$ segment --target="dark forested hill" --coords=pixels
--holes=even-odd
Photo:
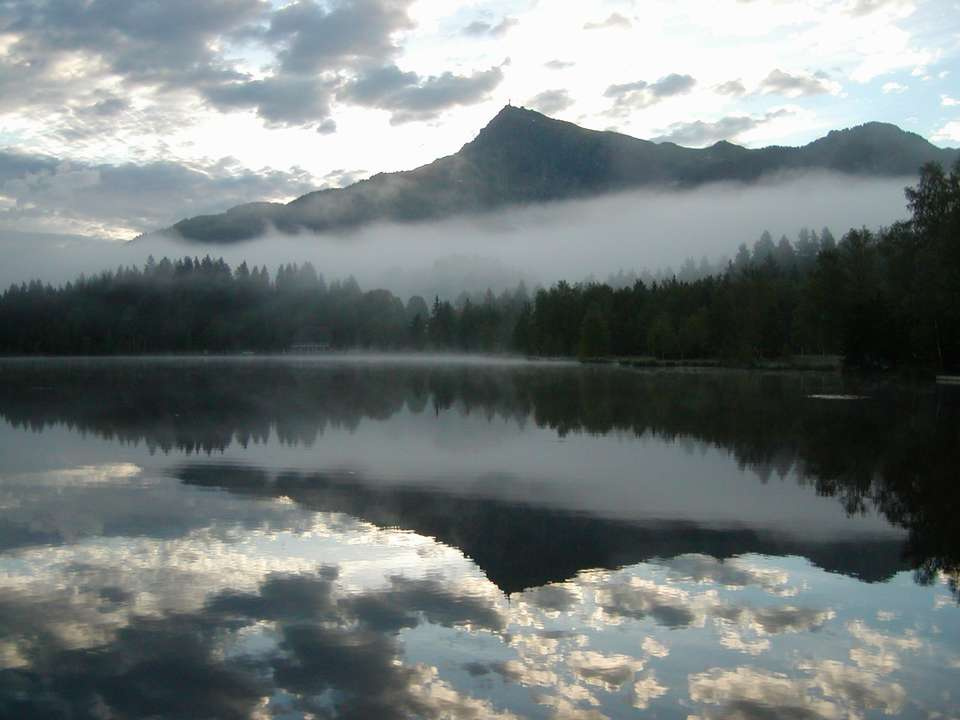
[[[522,108],[507,106],[471,141],[458,152],[411,171],[376,175],[346,188],[314,191],[285,204],[254,203],[238,206],[221,214],[200,216],[180,221],[169,232],[197,242],[229,242],[257,237],[271,226],[282,232],[339,230],[375,221],[416,221],[519,204],[583,197],[641,186],[682,187],[723,180],[752,181],[770,174],[807,169],[822,169],[855,174],[881,176],[916,175],[923,164],[934,160],[949,167],[960,154],[958,150],[939,149],[917,135],[882,122],[834,132],[805,146],[748,149],[724,141],[703,149],[684,148],[672,143],[655,143],[612,132],[593,131]]]

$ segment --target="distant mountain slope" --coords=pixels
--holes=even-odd
[[[871,123],[836,132],[802,147],[770,147],[750,150],[724,141],[703,149],[686,148],[670,143],[655,143],[612,132],[593,131],[522,108],[507,106],[470,142],[457,153],[410,171],[378,174],[348,187],[311,192],[286,204],[252,203],[235,207],[221,214],[198,216],[177,222],[168,232],[192,241],[223,243],[255,238],[273,227],[282,232],[343,230],[376,221],[416,221],[519,204],[590,196],[635,187],[688,187],[712,181],[751,181],[773,173],[806,169],[823,169],[861,175],[888,176],[916,174],[921,165],[932,160],[951,165],[960,155],[960,150],[939,149],[921,137],[890,124]]]

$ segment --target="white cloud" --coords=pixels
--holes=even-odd
[[[904,92],[909,89],[907,86],[894,81],[890,81],[883,84],[881,89],[884,94],[899,94]]]
[[[960,106],[960,99],[957,99],[943,93],[940,97],[941,105],[947,107],[951,107]]]
[[[960,121],[950,121],[935,131],[931,138],[934,142],[949,143],[956,143],[960,142]]]

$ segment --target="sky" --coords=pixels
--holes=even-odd
[[[702,147],[724,139],[750,146],[803,144],[831,130],[876,120],[894,123],[941,146],[960,146],[960,2],[949,0],[608,0],[583,4],[548,0],[295,0],[0,0],[0,233],[48,233],[127,239],[186,217],[254,200],[286,201],[314,188],[342,186],[372,174],[412,168],[459,150],[508,102],[589,127]]]

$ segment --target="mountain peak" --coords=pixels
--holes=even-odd
[[[921,137],[886,123],[871,123],[831,133],[803,147],[771,147],[749,150],[725,141],[704,149],[691,149],[668,143],[658,144],[617,133],[592,130],[519,106],[505,105],[460,152],[410,171],[377,175],[346,188],[309,193],[285,205],[250,204],[225,213],[188,219],[175,224],[173,231],[189,241],[230,242],[260,236],[271,228],[287,233],[340,231],[376,221],[420,221],[462,213],[476,213],[514,205],[587,197],[639,187],[677,188],[722,181],[753,182],[783,171],[823,170],[870,176],[903,176],[917,173],[930,160],[952,165],[960,151],[938,149]]]
[[[508,104],[502,108],[478,134],[474,142],[482,144],[522,130],[537,126],[541,129],[553,124],[560,125],[563,121],[552,118],[533,110]]]

